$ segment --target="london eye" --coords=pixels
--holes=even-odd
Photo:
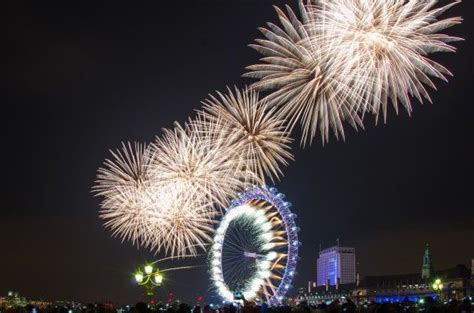
[[[291,203],[285,201],[285,195],[278,192],[275,187],[254,187],[248,189],[232,201],[217,229],[210,252],[210,266],[211,278],[218,293],[226,301],[233,301],[242,298],[248,301],[265,302],[271,305],[280,305],[284,299],[286,293],[291,286],[292,280],[295,274],[299,243],[297,234],[298,229],[294,221],[296,215],[290,211]]]

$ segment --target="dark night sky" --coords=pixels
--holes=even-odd
[[[7,51],[7,101],[2,107],[6,130],[3,134],[4,194],[0,212],[0,296],[13,289],[30,298],[74,299],[88,301],[136,302],[141,292],[129,281],[135,265],[154,256],[112,238],[97,216],[99,201],[90,194],[96,170],[112,148],[118,147],[121,141],[149,141],[176,120],[184,121],[210,92],[234,84],[242,86],[247,82],[240,77],[246,65],[256,62],[259,55],[246,46],[259,36],[256,28],[276,19],[271,4],[282,5],[283,1],[196,1],[186,1],[119,4],[113,1],[99,5],[85,2],[65,3],[59,6],[37,1],[34,5],[15,1],[15,6],[7,8],[8,37],[4,45]],[[277,185],[295,205],[303,244],[297,286],[315,277],[315,261],[319,243],[329,247],[339,237],[342,244],[356,246],[360,274],[387,274],[419,271],[424,244],[430,242],[436,269],[469,262],[474,256],[474,216],[471,182],[474,175],[472,146],[474,108],[472,100],[473,82],[473,2],[468,0],[450,11],[448,15],[463,15],[466,23],[450,31],[468,39],[458,45],[459,53],[435,57],[455,73],[449,84],[438,82],[438,91],[432,93],[434,104],[416,106],[411,118],[403,111],[398,118],[392,111],[386,125],[375,126],[368,119],[366,130],[356,133],[348,128],[346,143],[333,139],[324,148],[318,143],[304,150],[294,145],[296,161],[285,170],[286,177]],[[182,299],[189,301],[199,294],[211,295],[205,267],[173,274],[159,295],[172,290]],[[194,262],[204,265],[204,258]]]

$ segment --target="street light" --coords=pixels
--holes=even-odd
[[[148,275],[152,273],[153,271],[153,267],[150,265],[146,265],[144,268],[146,274],[148,274]]]
[[[154,294],[154,289],[162,285],[164,278],[163,273],[170,271],[189,269],[196,267],[197,266],[183,266],[170,268],[160,269],[156,266],[156,264],[163,261],[175,259],[172,257],[166,257],[159,260],[146,264],[140,268],[138,268],[134,275],[135,282],[140,286],[144,287],[146,294],[151,300]],[[185,257],[194,257],[194,255],[186,255]]]
[[[136,273],[135,275],[135,279],[137,283],[142,283],[144,278],[142,273]]]
[[[441,280],[441,279],[437,278],[439,279],[436,279],[432,285],[433,290],[434,290],[438,295],[439,298],[443,289],[443,284]]]
[[[143,271],[139,268],[135,274],[135,280],[137,284],[144,287],[147,295],[151,298],[153,295],[153,291],[155,287],[161,286],[163,281],[163,277],[158,267],[155,269],[152,265],[148,264],[148,265],[144,266]]]

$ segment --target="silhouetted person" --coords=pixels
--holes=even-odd
[[[460,306],[459,307],[459,311],[463,313],[473,313],[473,311],[474,311],[470,301],[468,298],[465,298],[462,302]]]
[[[353,313],[356,311],[356,305],[350,298],[346,298],[346,304],[345,302],[342,306],[342,309],[344,312]]]
[[[136,309],[137,313],[146,313],[148,312],[148,308],[146,303],[142,302],[137,302],[135,306],[135,311]]]
[[[192,310],[191,309],[188,305],[184,303],[180,303],[176,312],[179,313],[188,313]]]

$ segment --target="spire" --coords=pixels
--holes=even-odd
[[[434,273],[432,262],[432,257],[429,250],[429,244],[426,244],[426,245],[423,257],[423,262],[421,274],[421,278],[424,279],[429,279]]]

